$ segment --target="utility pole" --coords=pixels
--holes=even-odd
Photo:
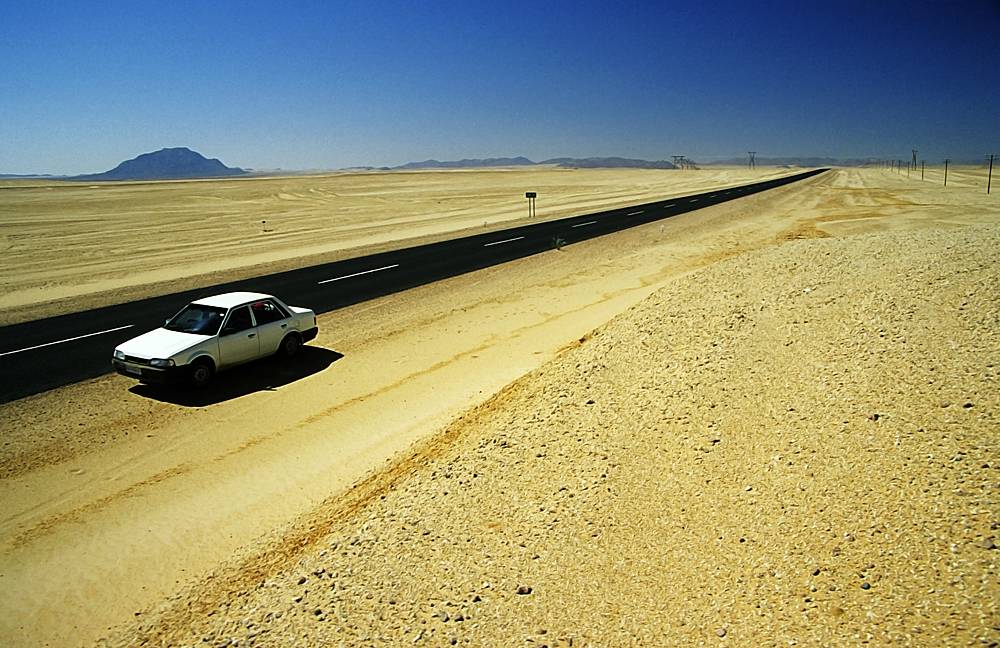
[[[950,159],[944,159],[944,163],[945,167],[944,172],[944,186],[948,185],[947,184],[948,165],[950,161]]]
[[[751,170],[755,170],[755,151],[749,151],[749,169]]]
[[[923,182],[924,178],[924,168],[925,160],[921,160],[921,179]]]
[[[914,170],[915,170],[917,163],[917,156],[918,150],[914,149],[913,151],[912,149],[912,166]]]
[[[991,182],[993,163],[995,154],[989,154],[990,163],[988,177],[987,193],[990,193]]]
[[[681,169],[697,169],[694,162],[685,158],[686,157],[682,155],[678,156],[673,156],[674,161],[674,165]]]

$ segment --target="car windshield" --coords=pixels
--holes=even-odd
[[[166,330],[203,335],[215,335],[218,331],[227,309],[194,304],[190,304],[167,322],[165,326]]]

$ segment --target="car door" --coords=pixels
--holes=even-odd
[[[278,304],[271,300],[265,300],[251,305],[258,332],[261,356],[272,355],[278,351],[279,346],[285,335],[290,330],[290,314]]]
[[[258,332],[253,322],[249,306],[242,306],[231,310],[219,334],[219,368],[225,367],[255,359],[260,356],[260,349]]]

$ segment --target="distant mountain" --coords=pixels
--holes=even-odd
[[[443,162],[431,159],[421,162],[414,162],[392,168],[401,170],[416,169],[441,169],[464,168],[502,167],[511,166],[527,166],[537,164],[526,158],[520,156],[515,158],[464,159],[459,161],[447,161]]]
[[[626,168],[649,169],[678,169],[673,163],[662,160],[658,161],[651,161],[613,157],[601,158],[594,157],[585,159],[563,158],[557,158],[545,161],[540,164],[554,164],[562,168]]]
[[[574,158],[556,158],[536,163],[527,158],[521,156],[513,158],[465,159],[458,161],[440,161],[431,159],[421,162],[414,162],[392,168],[396,170],[430,169],[480,168],[497,167],[549,165],[554,165],[563,168],[630,168],[653,169],[677,169],[672,163],[664,161],[651,162],[644,160],[627,159],[615,157],[578,159]]]
[[[75,176],[72,180],[153,180],[176,179],[211,178],[243,175],[248,172],[239,168],[229,168],[217,159],[207,159],[199,153],[183,148],[167,148],[151,153],[147,153],[121,163],[115,168],[104,173]]]
[[[823,167],[857,167],[872,163],[877,158],[833,158],[811,157],[755,157],[755,164],[763,166],[778,166],[818,168]],[[749,162],[749,157],[735,157],[701,164],[704,166],[747,166]]]

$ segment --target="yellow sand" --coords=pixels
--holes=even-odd
[[[639,645],[846,643],[945,645],[997,641],[996,531],[997,285],[998,197],[985,195],[983,170],[949,170],[949,187],[883,171],[847,169],[758,195],[327,314],[311,353],[297,365],[263,364],[227,375],[203,397],[150,391],[121,376],[107,376],[0,406],[0,610],[0,643],[6,646],[89,645],[106,636],[109,643],[370,645],[508,644]],[[677,194],[747,180],[745,170],[698,172],[592,172],[534,170],[413,174],[410,181],[473,177],[485,188],[516,176],[583,178],[574,187],[660,181]],[[54,270],[79,255],[48,251]],[[482,227],[473,207],[454,221]],[[525,208],[521,180],[510,209]],[[4,246],[21,240],[5,222]],[[51,228],[56,239],[87,230]],[[543,218],[546,188],[534,182]],[[394,174],[360,174],[359,184]],[[299,178],[246,183],[308,182]]]

